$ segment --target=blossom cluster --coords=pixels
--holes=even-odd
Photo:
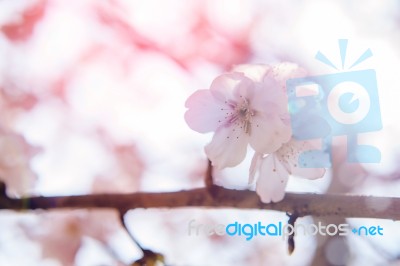
[[[299,165],[299,155],[303,152],[314,148],[313,143],[309,141],[298,141],[293,138],[288,107],[288,100],[286,92],[286,79],[303,76],[306,72],[295,64],[289,63],[282,63],[275,65],[238,65],[231,72],[220,75],[212,82],[210,89],[198,90],[191,95],[186,102],[187,111],[185,115],[185,119],[190,128],[201,133],[215,132],[211,142],[205,146],[205,153],[216,169],[221,169],[238,165],[245,159],[249,144],[254,151],[252,162],[249,171],[249,183],[256,182],[256,191],[264,203],[275,202],[283,200],[287,182],[290,175],[311,179],[321,178],[324,174],[326,169],[316,168],[307,168]]]

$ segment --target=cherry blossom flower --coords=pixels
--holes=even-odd
[[[266,65],[240,65],[235,67],[231,73],[224,74],[216,78],[211,85],[210,90],[199,90],[189,97],[186,103],[188,110],[185,115],[186,122],[192,129],[201,133],[215,132],[212,141],[205,147],[205,151],[214,166],[218,169],[235,166],[244,160],[249,144],[255,152],[250,169],[249,183],[252,183],[257,176],[256,191],[263,202],[276,202],[283,199],[287,182],[290,175],[294,175],[309,179],[314,179],[322,177],[326,170],[322,168],[310,168],[299,163],[300,154],[309,150],[316,150],[312,141],[297,141],[293,139],[290,125],[286,92],[286,79],[305,76],[305,71],[293,63],[283,63],[272,66]]]
[[[257,79],[242,72],[233,72],[219,76],[213,81],[209,90],[200,90],[191,95],[186,102],[186,107],[190,109],[185,113],[185,120],[192,129],[201,133],[215,132],[213,139],[205,148],[205,152],[215,167],[219,169],[236,166],[245,159],[248,143],[257,153],[271,153],[279,149],[281,145],[289,140],[291,136],[291,130],[288,122],[287,107],[287,100],[284,92],[276,87],[280,87],[276,80],[266,74],[263,79]]]
[[[293,175],[309,179],[314,179],[321,178],[325,173],[325,168],[319,168],[307,167],[307,160],[299,160],[300,154],[307,151],[313,150],[316,148],[312,141],[297,141],[293,139],[285,144],[279,149],[273,153],[266,156],[258,153],[254,155],[250,169],[249,183],[253,183],[255,177],[257,172],[259,173],[256,185],[256,191],[263,202],[267,203],[280,201],[284,198],[285,190],[289,176]]]

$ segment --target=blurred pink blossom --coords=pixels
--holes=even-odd
[[[0,154],[3,154],[0,158],[0,180],[6,183],[7,187],[7,191],[9,194],[21,196],[28,193],[33,190],[33,186],[37,178],[36,174],[30,169],[30,159],[38,152],[37,148],[33,147],[20,135],[0,127]]]
[[[126,145],[111,143],[107,143],[112,147],[109,147],[113,155],[113,166],[107,171],[104,174],[96,176],[93,181],[92,188],[92,193],[133,193],[139,189],[142,174],[145,170],[145,165],[135,145]]]
[[[97,240],[107,247],[109,239],[113,233],[117,232],[121,227],[117,212],[113,210],[100,210],[90,211],[74,210],[72,211],[57,211],[41,214],[35,226],[23,223],[19,224],[30,239],[37,242],[41,245],[42,253],[42,258],[50,258],[57,259],[63,265],[75,265],[76,256],[82,245],[83,239],[86,236]]]
[[[17,17],[13,20],[5,24],[0,26],[0,31],[8,38],[12,41],[16,42],[21,41],[21,42],[25,41],[31,37],[34,31],[36,24],[40,22],[45,14],[46,5],[46,1],[38,1],[32,5],[32,3]]]

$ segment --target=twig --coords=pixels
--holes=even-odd
[[[205,176],[205,184],[206,188],[210,188],[214,185],[213,181],[212,170],[213,169],[212,164],[210,160],[208,160],[208,164]]]
[[[140,248],[143,254],[142,258],[137,260],[131,264],[133,265],[131,266],[147,266],[156,265],[157,262],[161,262],[164,263],[164,257],[162,254],[154,252],[150,250],[143,248],[127,227],[124,217],[126,213],[126,211],[124,212],[119,212],[119,216],[122,226],[123,226],[133,242]]]
[[[289,217],[288,224],[292,226],[293,230],[290,233],[288,237],[288,252],[290,256],[293,252],[295,248],[295,243],[294,239],[296,230],[294,229],[295,227],[295,223],[298,217],[297,213],[295,212],[291,214],[287,214]]]
[[[143,249],[144,254],[142,258],[136,261],[131,265],[134,266],[152,266],[159,265],[156,263],[160,262],[164,263],[164,257],[162,254],[158,253],[154,253],[153,251],[144,249],[144,251]]]

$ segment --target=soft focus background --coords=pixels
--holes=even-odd
[[[364,166],[345,163],[345,138],[336,138],[335,165],[322,180],[314,181],[291,178],[287,190],[322,193],[329,192],[387,196],[400,196],[399,140],[400,58],[400,7],[399,1],[257,1],[219,0],[215,1],[143,0],[74,1],[52,0],[0,0],[0,178],[7,182],[9,196],[36,195],[69,195],[106,192],[173,191],[202,186],[206,162],[203,148],[212,135],[202,135],[190,130],[183,120],[185,99],[196,90],[208,88],[213,78],[237,64],[246,63],[275,63],[285,61],[295,62],[313,74],[337,73],[313,58],[319,49],[336,64],[340,65],[337,38],[349,38],[348,60],[353,61],[369,47],[374,55],[355,69],[376,69],[384,129],[363,137],[382,150],[382,163]],[[286,214],[267,211],[218,210],[191,209],[187,210],[137,210],[129,212],[126,218],[131,232],[144,247],[163,253],[169,265],[400,265],[400,226],[398,222],[366,219],[348,219],[347,223],[379,225],[384,227],[385,236],[372,238],[364,237],[335,238],[296,237],[296,249],[292,256],[287,256],[286,243],[279,238],[257,238],[247,242],[244,238],[195,236],[188,236],[188,222],[193,219],[203,223],[258,222],[287,221]],[[121,227],[116,213],[109,211],[81,211],[61,211],[26,213],[0,211],[0,265],[126,265],[142,256]],[[241,166],[215,174],[217,184],[238,189],[249,189],[247,183],[248,159]],[[300,219],[301,223],[319,222],[309,217]],[[330,223],[339,223],[347,221],[324,220]],[[388,206],[375,206],[383,211]]]

